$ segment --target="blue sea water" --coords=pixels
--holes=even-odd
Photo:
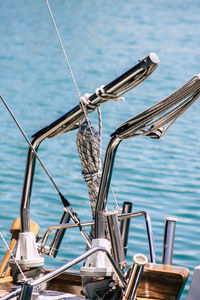
[[[198,0],[181,0],[123,1],[57,0],[50,3],[81,94],[93,93],[97,87],[106,84],[136,64],[138,60],[151,52],[156,52],[160,59],[160,64],[156,71],[142,84],[127,94],[125,102],[109,102],[102,106],[103,128],[103,156],[112,133],[118,125],[167,96],[200,71],[200,6]],[[131,201],[134,205],[134,210],[145,210],[149,212],[152,221],[156,252],[157,262],[161,263],[164,226],[164,217],[173,216],[178,218],[174,251],[173,264],[189,267],[192,275],[194,267],[200,264],[200,147],[200,108],[198,100],[169,130],[161,140],[151,140],[146,138],[130,139],[121,143],[117,153],[112,180],[112,186],[120,206],[123,201]],[[0,92],[8,103],[29,138],[39,129],[47,125],[77,104],[79,100],[71,78],[44,0],[31,1],[27,0],[0,0]],[[14,218],[19,216],[19,212],[26,160],[28,146],[3,105],[0,103],[0,229],[8,243],[11,236],[9,232]],[[59,187],[68,198],[73,208],[77,211],[82,221],[91,219],[87,189],[82,179],[80,162],[76,148],[76,131],[42,142],[39,151],[40,156]],[[58,222],[62,213],[62,203],[41,167],[37,163],[31,201],[31,219],[40,224],[40,232],[44,233],[47,227]],[[47,268],[56,267],[82,253],[86,247],[78,230],[68,230],[56,260],[45,257]],[[132,223],[128,254],[128,264],[131,264],[133,254],[140,252],[148,255],[148,247],[143,218],[137,218]],[[95,127],[98,123],[96,112],[89,117]],[[2,240],[0,246],[0,255],[2,258],[6,250]],[[109,194],[108,208],[113,208],[114,202]],[[191,280],[191,274],[182,298],[184,300]]]

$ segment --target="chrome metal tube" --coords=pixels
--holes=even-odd
[[[103,169],[101,179],[98,196],[95,210],[96,214],[98,211],[104,211],[106,206],[108,193],[111,179],[112,175],[114,161],[116,152],[121,140],[115,137],[112,137],[108,145],[106,152]]]
[[[33,287],[34,286],[29,285],[31,284],[25,283],[22,285],[22,289],[20,295],[19,300],[30,300],[32,295]]]
[[[5,296],[0,298],[2,299],[0,300],[7,300],[12,298],[16,299],[18,298],[13,298],[17,296],[21,293],[21,289],[23,288],[20,287],[16,289]]]
[[[109,211],[111,212],[106,212],[105,214],[107,221],[109,232],[110,237],[111,245],[112,252],[114,259],[119,266],[122,271],[126,266],[126,262],[124,253],[123,248],[122,240],[119,228],[117,214],[119,212],[115,211]]]
[[[119,280],[120,284],[124,287],[126,286],[126,281],[121,271],[114,260],[113,259],[109,252],[105,248],[101,247],[95,247],[90,249],[81,255],[71,261],[72,262],[67,263],[54,271],[51,272],[36,280],[32,282],[31,283],[32,286],[36,286],[44,282],[47,282],[52,279],[56,277],[68,269],[72,267],[78,263],[85,259],[94,253],[100,251],[105,252],[106,255],[113,267],[114,271],[116,275]]]
[[[131,272],[129,281],[125,291],[125,293],[122,299],[122,300],[135,299],[137,290],[137,288],[139,284],[144,267],[147,264],[148,260],[146,256],[142,254],[136,254],[133,259],[133,264]]]
[[[114,260],[109,252],[105,248],[101,247],[95,247],[90,249],[81,255],[69,262],[57,269],[35,280],[30,283],[30,286],[34,287],[50,280],[56,277],[61,274],[68,269],[79,263],[94,253],[99,251],[104,252],[111,264],[112,264],[114,272],[118,279],[121,286],[124,288],[127,284],[125,279],[121,271]],[[2,300],[6,300],[10,299],[14,296],[20,295],[22,289],[21,287],[16,289],[16,290],[1,298]]]
[[[80,224],[82,227],[86,226],[90,226],[94,225],[94,221],[89,221],[91,222],[85,222],[78,224],[60,224],[54,225],[48,228],[45,233],[43,237],[41,245],[41,249],[46,245],[48,238],[52,230],[58,229],[58,230],[70,228],[79,227]],[[48,249],[48,253],[46,252],[47,251],[43,252],[43,249],[42,251],[42,252],[48,255],[49,251]]]
[[[104,86],[105,93],[113,93],[116,95],[123,92],[124,93],[130,89],[135,87],[151,75],[152,73],[157,67],[159,63],[159,59],[157,55],[153,53],[151,53],[139,61],[136,65],[114,80],[108,84]],[[45,127],[36,133],[35,133],[34,137],[42,136],[46,134],[50,137],[56,136],[56,135],[73,129],[77,122],[84,118],[84,114],[80,105],[77,105],[71,110],[49,125]],[[95,92],[89,98],[90,102],[94,107],[107,101],[101,99]],[[95,110],[91,108],[87,111],[90,112]]]
[[[150,53],[149,55],[142,59],[132,68],[105,86],[104,89],[106,93],[113,93],[117,95],[118,93],[124,91],[127,87],[132,88],[144,80],[155,70],[158,65],[159,61],[157,55]],[[33,139],[31,143],[34,149],[37,151],[40,144],[45,138],[50,138],[62,133],[69,131],[73,129],[77,128],[77,122],[84,118],[84,113],[80,105],[78,105],[66,113],[49,125],[43,128],[37,132],[33,135]],[[35,155],[30,147],[28,154],[26,166],[22,196],[20,213],[21,217],[21,224],[22,232],[30,231],[30,218],[29,213],[31,192],[34,174],[35,162]],[[95,106],[102,103],[101,98],[95,93],[89,97],[90,104]],[[88,109],[88,112],[91,112],[95,109]]]
[[[151,221],[150,217],[148,213],[144,211],[140,211],[138,212],[134,212],[123,214],[118,215],[118,219],[120,222],[124,221],[128,221],[129,219],[137,217],[144,216],[146,226],[149,249],[150,260],[153,264],[154,263],[156,262],[156,258],[155,251],[153,234],[152,229]],[[63,229],[79,227],[78,226],[77,224],[73,224],[69,223],[71,224],[57,224],[52,226],[47,229],[43,237],[42,242],[40,248],[39,248],[41,252],[46,254],[49,255],[49,247],[46,251],[45,246],[46,244],[49,236],[52,230],[59,229],[59,230]],[[79,224],[83,227],[86,226],[90,226],[94,225],[94,221],[90,221],[81,223]]]
[[[96,237],[97,235],[99,239],[100,238],[104,239],[105,237],[105,219],[104,212],[102,211],[98,211],[96,215],[95,214],[96,224],[96,229],[95,227],[96,233]]]
[[[195,76],[187,83],[183,87],[179,89],[171,95],[159,102],[143,112],[131,118],[125,122],[120,125],[111,135],[111,139],[109,144],[107,148],[103,169],[95,213],[99,211],[104,211],[106,206],[108,191],[110,183],[116,151],[120,141],[139,136],[148,136],[151,138],[159,138],[163,136],[171,125],[175,122],[180,115],[184,113],[191,104],[195,102],[200,95],[200,85],[199,76]],[[167,125],[166,129],[160,128],[165,125]],[[95,229],[97,224],[95,219]]]
[[[145,221],[146,225],[148,239],[149,247],[150,256],[150,260],[152,263],[156,263],[156,259],[154,243],[153,233],[152,228],[150,215],[146,212],[144,212]]]
[[[125,219],[127,220],[121,220],[120,225],[120,229],[122,240],[122,241],[124,252],[125,257],[126,257],[128,248],[128,241],[129,231],[130,223],[130,219]],[[124,214],[132,212],[132,203],[130,202],[123,202],[122,210],[122,214]]]
[[[162,264],[172,264],[173,250],[174,246],[175,228],[177,220],[176,218],[170,217],[166,217],[165,220],[165,229],[163,245],[163,251],[162,260]]]
[[[29,212],[30,204],[30,199],[33,181],[34,174],[35,168],[36,157],[30,146],[29,148],[27,158],[25,173],[24,180],[22,195],[20,208],[21,220],[21,231],[24,232],[29,232],[30,230],[30,216]],[[31,142],[33,148],[37,151],[40,142],[34,139]]]
[[[155,248],[154,243],[153,232],[152,228],[150,215],[145,211],[139,211],[137,212],[133,212],[117,216],[120,221],[123,220],[128,220],[126,219],[142,216],[144,216],[145,220],[146,227],[147,233],[148,242],[149,246],[150,260],[153,264],[154,263],[156,262]]]
[[[115,155],[120,142],[121,142],[119,138],[113,137],[110,141],[106,152],[101,180],[97,200],[95,211],[95,238],[100,238],[98,233],[105,229],[104,228],[100,229],[99,228],[98,220],[98,216],[100,212],[104,212],[106,206],[108,193],[111,179]]]
[[[144,211],[139,211],[137,212],[133,212],[125,214],[118,215],[118,219],[120,222],[123,221],[127,221],[128,219],[137,217],[144,216],[145,220],[146,227],[148,240],[150,257],[150,261],[155,264],[156,260],[155,251],[153,235],[151,221],[150,217],[148,213]],[[49,236],[52,230],[58,229],[62,229],[73,228],[80,226],[79,225],[69,223],[71,224],[59,224],[53,225],[47,229],[43,237],[41,245],[41,252],[42,252],[48,255],[49,251],[43,250],[47,242]],[[94,225],[94,221],[90,221],[81,223],[79,224],[83,227],[86,226],[90,226]]]
[[[63,228],[61,229],[57,229],[53,237],[51,244],[50,243],[49,253],[48,255],[52,257],[56,257],[61,243],[65,233],[66,229],[67,228]],[[60,221],[60,224],[65,224],[69,223],[70,219],[70,214],[65,211],[64,211]]]

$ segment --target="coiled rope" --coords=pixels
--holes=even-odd
[[[100,108],[97,107],[99,118],[99,132],[97,132],[88,119],[86,108],[86,106],[90,108],[89,98],[90,94],[86,94],[85,96],[81,98],[81,104],[85,113],[85,117],[86,121],[81,124],[77,136],[77,147],[79,154],[81,162],[82,168],[82,173],[85,183],[87,184],[93,219],[95,214],[95,210],[98,193],[101,177],[101,167],[102,163],[101,152],[101,146],[102,124]],[[101,98],[102,102],[112,99],[116,101],[119,100],[125,100],[119,96],[109,93],[105,93],[103,86],[96,90],[96,95]],[[120,210],[113,190],[111,186],[110,187],[117,209]]]

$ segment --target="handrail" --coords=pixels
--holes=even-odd
[[[77,122],[84,118],[84,113],[80,104],[78,105],[66,113],[49,125],[45,127],[33,135],[33,138],[31,142],[32,147],[29,147],[26,166],[23,189],[20,209],[21,221],[21,226],[22,232],[30,232],[30,219],[29,212],[30,204],[31,192],[33,181],[36,158],[35,154],[33,150],[37,151],[41,142],[46,138],[50,138],[78,127],[77,126]],[[111,93],[117,96],[118,92],[122,94],[133,88],[146,79],[156,68],[158,66],[159,60],[156,54],[151,53],[141,60],[136,65],[126,72],[105,86],[104,89],[105,93]],[[85,107],[88,109],[88,113],[92,112],[96,107],[103,103],[109,101],[108,97],[106,100],[97,93],[95,93],[89,97],[89,105]],[[91,104],[94,107],[91,110]]]
[[[154,241],[153,237],[151,221],[150,216],[147,211],[139,211],[137,212],[133,212],[125,214],[119,214],[118,216],[118,220],[120,221],[124,220],[141,216],[144,216],[146,226],[149,249],[150,261],[155,264],[155,252]],[[56,224],[49,227],[44,234],[41,244],[39,246],[39,251],[40,251],[45,254],[49,255],[48,250],[44,249],[47,242],[49,236],[52,230],[59,229],[65,229],[78,227],[78,225],[76,224],[70,224],[66,223],[68,224]],[[94,221],[88,221],[86,222],[79,223],[82,227],[94,225]]]
[[[81,255],[69,262],[55,270],[31,282],[28,284],[32,287],[36,286],[43,283],[43,282],[47,282],[52,279],[63,273],[63,272],[77,264],[91,255],[96,252],[104,252],[108,259],[112,265],[115,273],[119,281],[121,286],[124,288],[127,284],[127,283],[121,271],[114,260],[109,252],[105,248],[101,247],[95,247],[90,249]],[[10,293],[4,297],[0,298],[3,300],[7,300],[10,299],[15,296],[20,295],[20,293],[22,289],[22,287],[21,287]]]
[[[104,230],[104,217],[103,213],[105,212],[110,184],[111,180],[115,157],[117,149],[121,141],[127,139],[139,136],[148,136],[155,139],[161,138],[165,134],[168,129],[177,119],[183,113],[197,100],[200,95],[200,75],[196,75],[184,85],[166,98],[162,100],[148,109],[128,120],[119,126],[111,136],[111,139],[108,145],[106,152],[99,190],[95,211],[95,237],[99,238]],[[166,124],[167,128],[161,128]]]

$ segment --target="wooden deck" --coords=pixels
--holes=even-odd
[[[183,267],[167,265],[155,264],[149,264],[145,267],[137,292],[137,300],[174,300],[178,299],[184,287],[187,280],[189,274],[189,270]],[[82,279],[78,272],[72,272],[68,271],[49,281],[48,288],[50,290],[59,291],[67,293],[71,293],[78,296],[82,296]],[[13,284],[11,275],[4,278],[0,278],[0,297],[6,295],[11,289]],[[48,273],[52,270],[47,270],[46,273]]]

